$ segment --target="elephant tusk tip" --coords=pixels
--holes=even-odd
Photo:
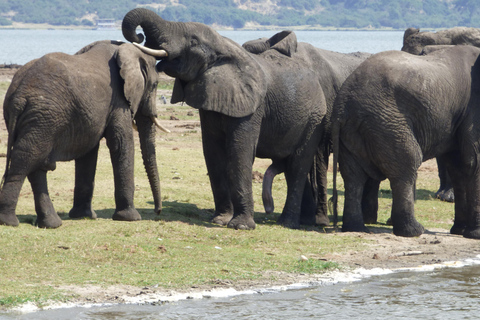
[[[158,119],[159,118],[153,117],[152,116],[152,120],[159,129],[166,133],[170,133],[171,131],[162,125],[160,123]]]
[[[146,54],[150,55],[157,58],[164,58],[168,56],[168,53],[164,50],[157,50],[146,47],[138,43],[132,42],[132,44]]]

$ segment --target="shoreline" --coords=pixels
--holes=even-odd
[[[360,267],[352,270],[342,271],[337,270],[327,272],[323,274],[297,275],[300,279],[296,282],[287,284],[278,284],[264,287],[236,288],[235,287],[194,290],[182,292],[180,291],[168,291],[148,292],[148,288],[142,288],[140,292],[136,293],[131,292],[117,297],[121,301],[117,302],[107,300],[103,301],[80,301],[64,303],[53,302],[43,307],[39,307],[30,302],[8,310],[2,313],[13,315],[21,315],[44,311],[63,309],[80,308],[96,308],[125,305],[161,305],[185,300],[218,299],[245,295],[278,293],[291,290],[297,290],[361,281],[371,277],[380,276],[404,272],[428,272],[439,269],[452,268],[459,268],[476,265],[480,265],[480,253],[477,256],[461,260],[449,261],[439,263],[392,269],[375,268],[367,269]]]

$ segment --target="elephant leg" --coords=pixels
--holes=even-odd
[[[31,141],[36,142],[35,138],[35,133],[29,136],[29,131],[23,134],[24,138],[18,140],[11,151],[11,153],[8,170],[6,170],[0,195],[0,225],[18,226],[19,221],[15,213],[19,195],[26,177],[30,172],[31,168],[40,166],[40,161],[37,159],[44,159],[48,154],[48,146],[40,143],[36,143],[35,148],[31,148]]]
[[[480,239],[480,199],[479,195],[480,187],[480,175],[477,171],[474,175],[469,178],[470,183],[467,184],[466,193],[466,201],[469,207],[467,219],[467,224],[463,234],[464,237],[469,238],[476,239]],[[457,220],[457,215],[455,215],[455,216]]]
[[[339,166],[344,182],[345,193],[344,198],[344,207],[342,221],[342,232],[369,232],[368,228],[365,227],[362,211],[362,199],[365,186],[368,179],[367,175],[359,163],[348,150],[340,145],[339,160]]]
[[[31,184],[34,196],[35,202],[35,209],[37,213],[37,219],[35,225],[41,228],[56,228],[62,225],[62,221],[56,212],[54,208],[48,192],[47,177],[47,171],[43,170],[37,170],[32,173],[28,175],[28,179]]]
[[[392,191],[392,211],[391,215],[394,235],[408,237],[415,237],[421,235],[424,231],[423,226],[419,223],[417,221],[414,216],[415,184],[415,177],[409,180],[390,178],[390,182]]]
[[[440,180],[440,186],[438,190],[435,194],[436,198],[437,198],[443,201],[451,202],[455,202],[455,197],[453,188],[452,181],[448,172],[447,171],[447,167],[445,161],[442,157],[436,157],[437,162],[438,172]]]
[[[278,162],[273,162],[267,169],[264,175],[262,187],[262,198],[265,211],[268,214],[273,213],[274,209],[274,203],[272,195],[272,187],[273,181],[275,176],[285,171],[285,164],[282,160]]]
[[[233,217],[227,225],[229,228],[251,230],[255,229],[254,214],[254,206],[252,186],[252,173],[256,147],[260,129],[259,123],[261,123],[260,119],[252,119],[259,116],[255,114],[244,118],[228,118],[228,128],[226,131],[227,169],[227,177],[230,188],[230,197],[233,207]]]
[[[211,220],[214,223],[225,226],[229,223],[233,216],[233,205],[230,196],[230,189],[227,177],[227,163],[226,165],[227,154],[225,148],[226,143],[224,134],[218,127],[220,115],[200,110],[202,133],[202,140],[204,156],[209,177],[215,205],[215,213]]]
[[[97,160],[99,144],[97,146],[84,156],[75,160],[75,181],[74,200],[73,207],[69,213],[69,218],[87,218],[96,219],[97,216],[95,212],[92,208],[92,200],[94,188],[94,182]]]
[[[19,221],[16,215],[15,211],[21,189],[25,179],[25,175],[16,175],[8,174],[5,178],[2,189],[0,195],[0,225],[15,226],[19,226]]]
[[[329,145],[325,143],[326,146],[323,148],[319,148],[315,162],[315,178],[317,182],[317,186],[316,187],[317,191],[316,208],[315,220],[315,224],[321,226],[326,226],[330,223],[328,215],[328,209],[327,176],[328,162],[330,153],[329,150]]]
[[[462,165],[459,158],[454,154],[446,154],[436,158],[439,165],[439,174],[441,170],[440,166],[443,166],[443,174],[446,174],[450,177],[453,188],[455,200],[455,213],[454,224],[450,230],[450,234],[463,235],[468,222],[468,205],[466,196],[467,194],[467,188],[466,181],[468,181],[470,175],[464,173]]]
[[[366,224],[373,224],[377,223],[378,213],[378,194],[380,183],[380,181],[370,178],[368,178],[363,192],[362,201],[362,212],[365,225]]]
[[[141,220],[141,216],[136,209],[133,202],[134,194],[134,150],[133,131],[131,125],[131,113],[120,111],[112,115],[111,121],[112,125],[107,128],[105,135],[111,158],[113,169],[115,189],[115,196],[116,208],[112,218],[113,220],[128,221],[134,221]]]
[[[311,177],[311,174],[309,174],[306,179],[302,198],[301,202],[300,223],[302,225],[315,225],[316,223],[317,204],[315,196],[316,188],[314,181],[315,177]]]

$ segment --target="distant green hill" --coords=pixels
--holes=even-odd
[[[94,26],[98,19],[112,19],[121,20],[128,11],[139,6],[150,8],[166,19],[177,21],[195,21],[220,27],[231,27],[235,28],[279,26],[284,27],[296,26],[346,28],[387,28],[404,29],[408,27],[435,28],[447,28],[455,26],[480,27],[480,1],[476,0],[269,0],[142,0],[0,0],[0,25],[8,25],[13,22],[32,23],[46,23],[59,26],[76,25]]]

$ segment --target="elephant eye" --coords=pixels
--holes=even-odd
[[[199,43],[199,39],[195,36],[193,36],[190,42],[190,46],[193,47],[197,46]]]

